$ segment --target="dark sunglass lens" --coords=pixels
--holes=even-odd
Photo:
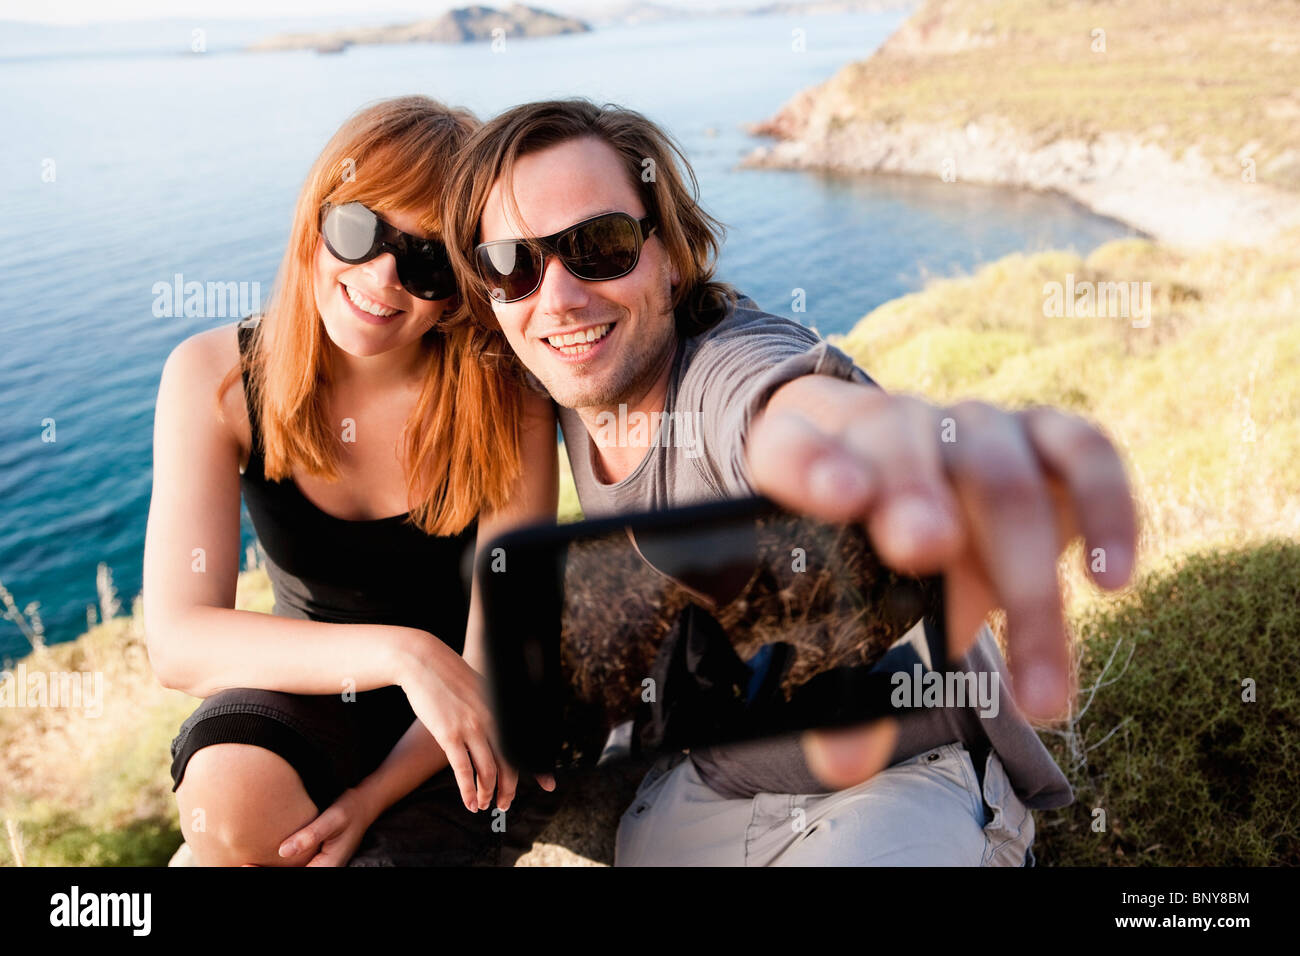
[[[580,277],[589,280],[601,280],[621,276],[631,271],[637,261],[638,247],[634,221],[622,216],[611,216],[600,218],[579,226],[560,239],[559,248],[571,270]]]
[[[507,302],[526,297],[538,286],[538,257],[525,242],[501,242],[478,247],[478,260],[481,274],[488,287],[489,295],[498,301]]]
[[[331,207],[325,217],[322,228],[325,239],[336,255],[344,259],[359,260],[366,256],[373,247],[378,223],[377,216],[361,203],[354,202]]]
[[[417,240],[408,240],[407,250],[397,259],[398,274],[403,286],[415,296],[429,300],[449,298],[456,293],[455,280],[445,248],[438,240]]]

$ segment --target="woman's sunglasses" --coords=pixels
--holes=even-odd
[[[637,219],[627,213],[611,212],[587,219],[549,236],[529,240],[510,239],[481,243],[475,249],[479,273],[488,286],[491,298],[500,303],[514,302],[528,297],[541,286],[546,260],[551,255],[558,257],[568,271],[577,278],[587,281],[607,281],[627,275],[636,268],[643,242],[649,239],[655,228],[650,217]]]
[[[450,299],[458,291],[446,247],[438,240],[421,238],[402,232],[380,218],[360,201],[340,204],[323,203],[320,228],[327,248],[339,260],[352,264],[367,262],[386,252],[393,253],[398,277],[403,287],[415,297],[426,300]]]

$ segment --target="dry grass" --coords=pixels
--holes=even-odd
[[[143,636],[142,602],[137,596],[130,614],[108,617],[77,640],[49,647],[39,644],[23,662],[28,672],[78,672],[102,675],[103,699],[101,714],[75,708],[0,708],[0,777],[5,783],[0,808],[9,835],[0,854],[11,866],[21,854],[27,865],[145,865],[163,863],[180,842],[168,765],[169,742],[198,701],[160,685],[150,669]],[[269,581],[259,569],[240,576],[238,607],[269,611]]]

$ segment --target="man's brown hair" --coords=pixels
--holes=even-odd
[[[509,206],[520,219],[513,193],[513,166],[521,157],[575,139],[593,137],[607,144],[620,156],[630,182],[635,186],[680,279],[673,289],[672,306],[679,336],[692,337],[717,323],[738,298],[733,288],[713,278],[726,227],[700,207],[698,182],[684,152],[672,137],[641,113],[612,104],[599,105],[583,97],[527,103],[505,111],[480,127],[461,151],[443,195],[444,237],[470,317],[495,328],[487,286],[478,272],[473,252],[480,235],[480,220],[493,184],[501,177]]]

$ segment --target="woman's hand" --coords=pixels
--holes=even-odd
[[[499,762],[493,743],[495,729],[493,717],[486,701],[482,678],[460,655],[432,635],[422,633],[423,639],[408,647],[400,658],[396,683],[403,689],[416,716],[442,749],[455,776],[466,808],[473,812],[488,809],[503,771],[513,797],[515,774]]]
[[[356,789],[349,789],[313,821],[286,839],[279,848],[281,858],[289,858],[315,847],[318,852],[304,865],[309,866],[345,866],[354,853],[364,834],[377,816],[376,808]]]

